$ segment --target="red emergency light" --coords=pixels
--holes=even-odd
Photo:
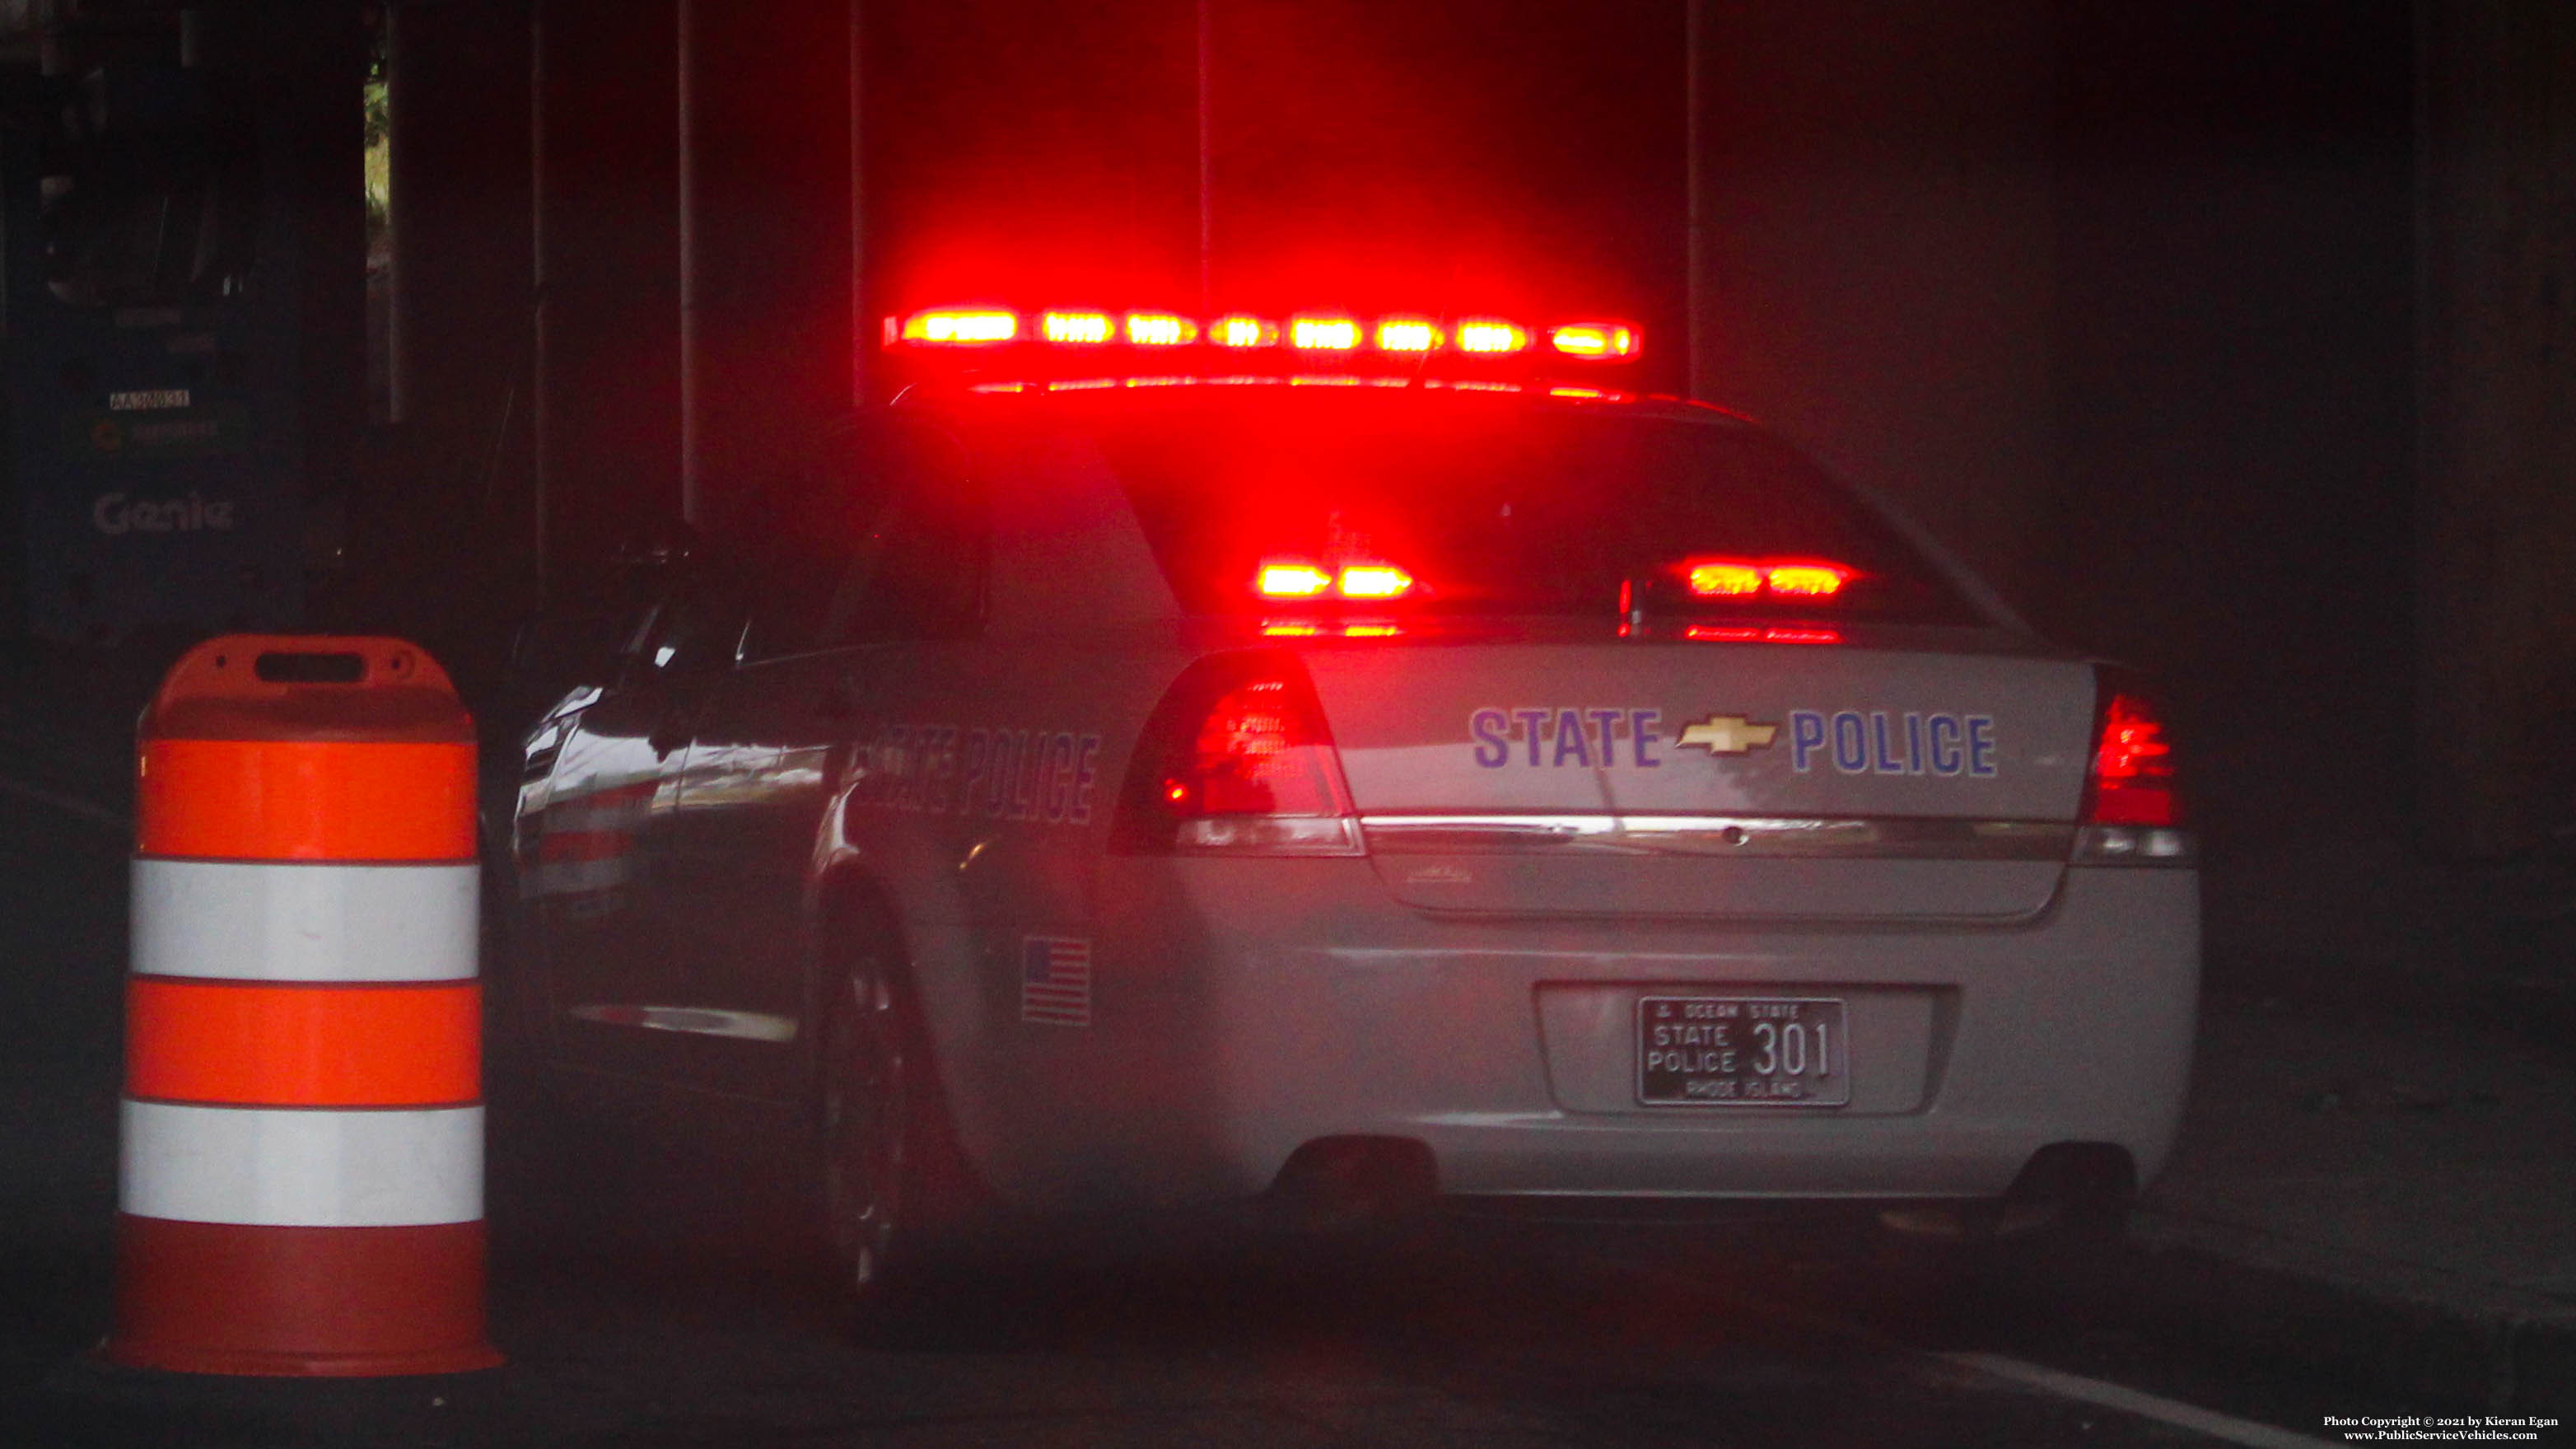
[[[1549,331],[1550,346],[1561,356],[1582,361],[1628,361],[1637,356],[1641,343],[1641,334],[1634,324],[1608,321],[1587,321],[1559,325]]]
[[[1203,346],[1235,353],[1279,349],[1310,356],[1347,356],[1369,351],[1392,357],[1423,359],[1444,355],[1495,364],[1532,351],[1534,337],[1545,337],[1547,354],[1559,360],[1593,363],[1634,361],[1642,349],[1642,332],[1633,322],[1591,320],[1562,323],[1536,330],[1506,318],[1478,315],[1450,321],[1425,313],[1394,312],[1367,319],[1341,312],[1301,312],[1270,316],[1230,311],[1204,321],[1175,311],[1047,309],[1030,313],[985,306],[942,306],[885,319],[885,340],[888,347],[934,350],[1021,347],[1088,350],[1122,347],[1156,351]]]

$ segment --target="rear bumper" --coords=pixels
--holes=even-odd
[[[1022,1161],[994,1176],[1015,1196],[1044,1199],[1199,1201],[1261,1191],[1300,1145],[1325,1137],[1399,1137],[1430,1148],[1442,1190],[1459,1194],[1745,1198],[1993,1197],[2038,1150],[2060,1141],[2116,1144],[2149,1179],[2168,1155],[2187,1079],[2199,976],[2197,875],[2172,869],[2073,869],[2047,912],[2011,927],[1724,929],[1702,924],[1444,919],[1391,904],[1363,861],[1127,860],[1112,860],[1102,891],[1098,1025],[1080,1056],[1060,1059],[1051,1107],[1087,1118],[1077,1151],[1053,1158],[1041,1133],[1018,1134]],[[1632,1097],[1634,998],[1672,986],[1837,997],[1849,1003],[1853,1090],[1848,1107],[1642,1107]]]

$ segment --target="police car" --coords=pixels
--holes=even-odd
[[[1003,1205],[1049,1213],[1177,1207],[1332,1190],[1362,1200],[1860,1201],[1909,1212],[2112,1208],[2167,1156],[2185,1083],[2198,982],[2197,870],[2156,705],[2120,670],[2045,644],[1927,538],[1742,417],[1617,386],[1639,334],[1620,322],[940,308],[888,321],[890,355],[921,365],[918,385],[835,436],[812,487],[769,499],[756,561],[699,566],[651,612],[614,682],[567,696],[527,736],[515,838],[527,1004],[557,1074],[763,1104],[813,1127],[852,1281],[876,1285],[940,1224],[942,1162]]]

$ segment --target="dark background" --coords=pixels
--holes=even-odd
[[[393,239],[376,287],[386,390],[367,429],[312,426],[304,484],[318,540],[309,623],[419,634],[488,691],[521,621],[600,598],[622,540],[683,512],[718,532],[833,412],[883,389],[879,319],[940,301],[1622,315],[1645,324],[1640,387],[1697,394],[1751,413],[1923,517],[2052,636],[2148,667],[2165,681],[2212,854],[2213,954],[2265,937],[2267,902],[2373,897],[2446,861],[2534,858],[2576,817],[2576,775],[2557,739],[2576,717],[2576,581],[2556,561],[2576,536],[2567,262],[2576,246],[2576,24],[2563,9],[2478,0],[2276,0],[2131,6],[2096,0],[1624,0],[1586,5],[1408,0],[1138,0],[1078,7],[996,0],[719,5],[702,0],[315,0],[206,10],[241,53],[303,56],[269,96],[348,95],[346,115],[304,104],[303,151],[349,159],[346,191],[307,182],[283,196],[322,238],[354,233],[359,72],[377,45],[392,87]],[[307,417],[364,416],[360,256],[306,293]],[[176,26],[169,8],[137,2],[15,32],[13,84],[49,44],[74,53]],[[1205,59],[1209,253],[1201,257],[1201,61]]]

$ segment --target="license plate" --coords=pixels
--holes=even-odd
[[[1692,996],[1648,996],[1638,1002],[1638,1100],[1648,1106],[1748,1105],[1826,1107],[1847,1105],[1851,1097],[1844,1003],[1841,999]]]

